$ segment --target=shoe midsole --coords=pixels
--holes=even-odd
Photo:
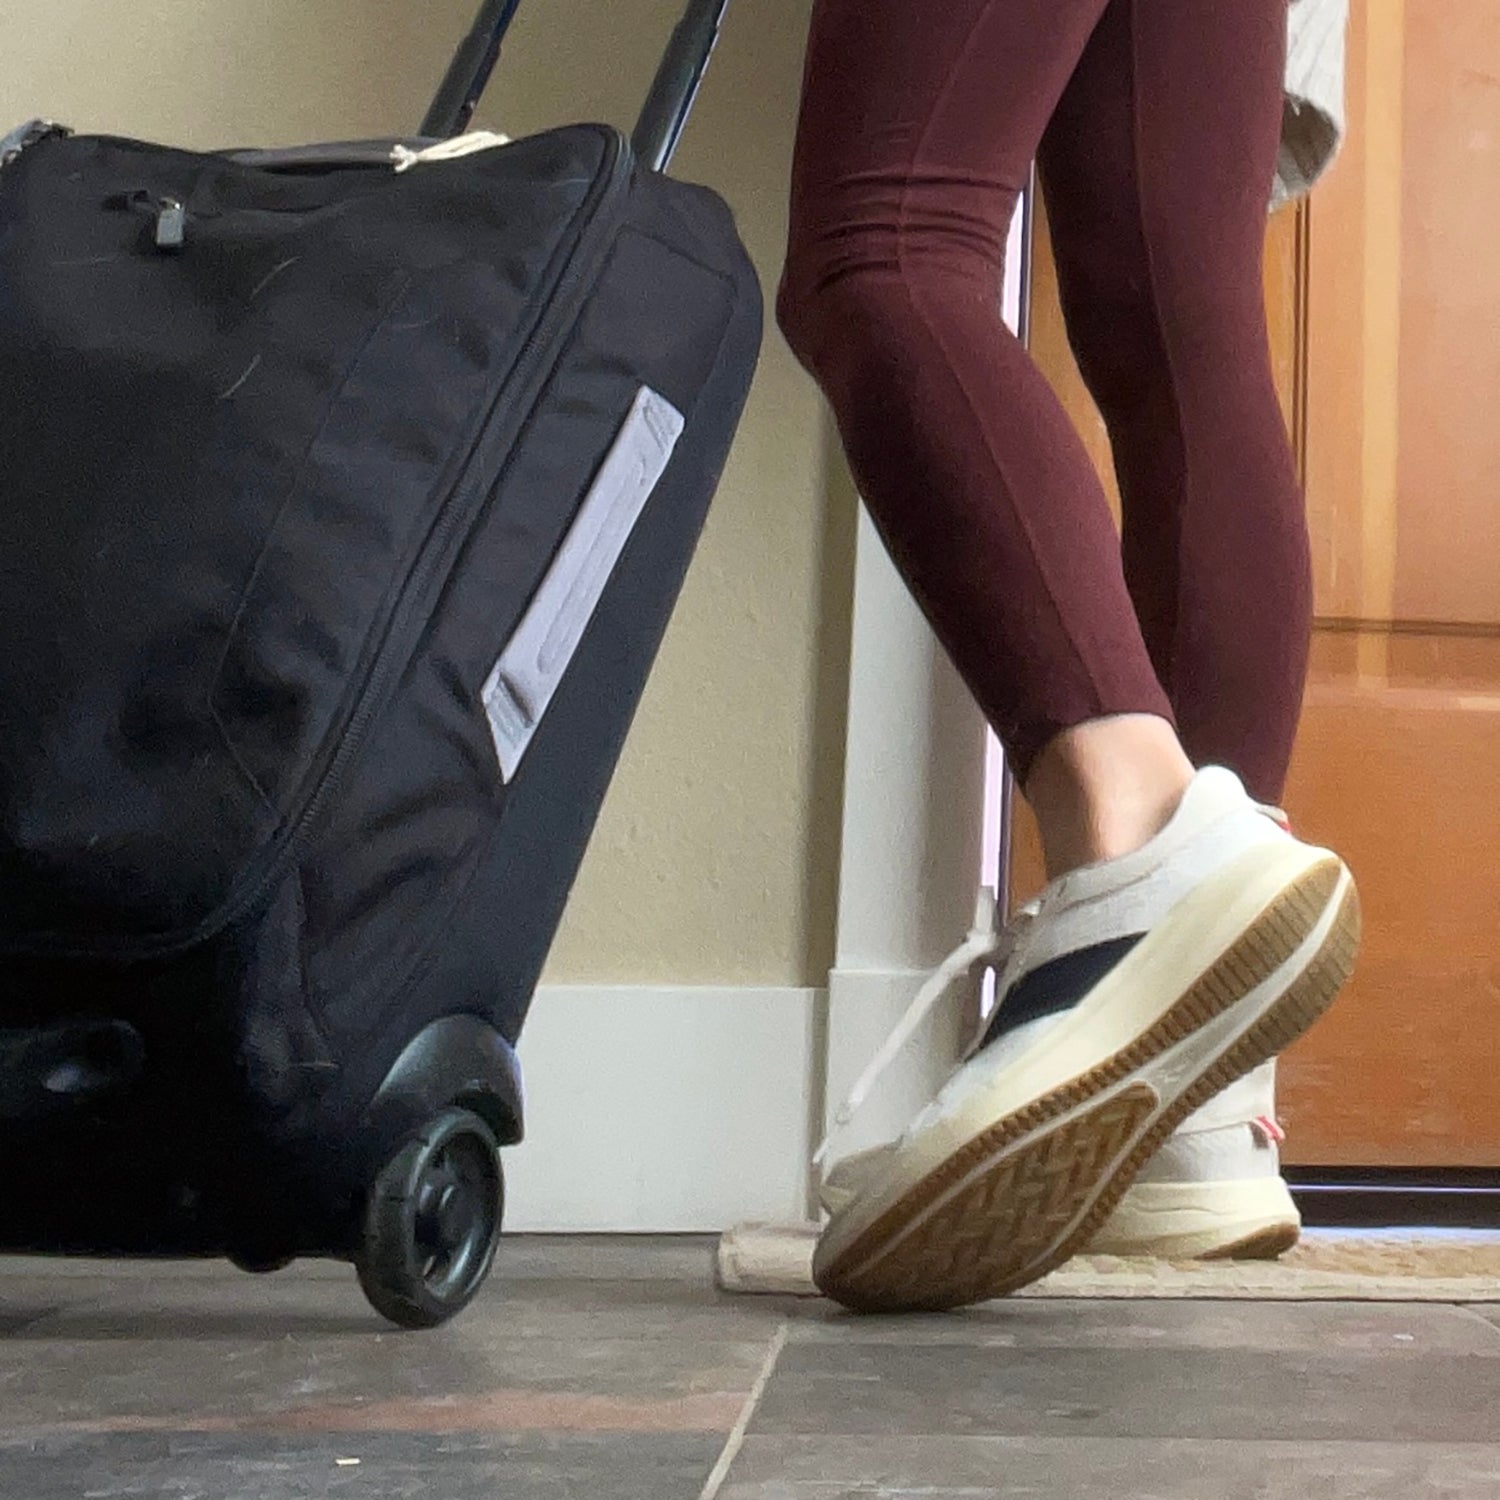
[[[1300,1229],[1300,1215],[1288,1187],[1278,1175],[1247,1179],[1173,1183],[1135,1183],[1087,1249],[1092,1253],[1123,1255],[1154,1255],[1190,1239],[1203,1244],[1195,1246],[1196,1253],[1229,1246],[1270,1228]]]

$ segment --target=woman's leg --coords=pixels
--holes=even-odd
[[[1004,743],[1034,802],[1053,872],[1132,850],[1163,826],[1192,772],[1170,726],[1171,709],[1141,637],[1105,497],[1069,418],[1001,317],[1001,271],[1011,217],[1043,133],[1108,0],[818,0],[814,10],[794,174],[790,250],[779,305],[782,327],[831,400],[860,489],[895,561]]]
[[[1267,195],[1281,131],[1286,20],[1279,2],[1207,7],[1189,0],[1149,0],[1150,14],[1119,4],[1106,12],[1049,126],[1039,155],[1069,331],[1082,371],[1108,422],[1123,497],[1125,573],[1154,663],[1174,707],[1183,744],[1197,763],[1230,765],[1262,802],[1280,801],[1301,706],[1311,601],[1304,506],[1271,372],[1261,283]],[[1274,1064],[1268,1062],[1188,1119],[1089,1248],[1120,1253],[1278,1253],[1296,1240],[1300,1218],[1278,1171]],[[1196,43],[1200,56],[1233,58],[1239,87],[1228,94],[1216,65],[1180,76],[1151,44],[1152,28],[1163,24]]]
[[[1207,429],[1218,421],[1249,445],[1269,443],[1258,377],[1219,376],[1218,361],[1264,363],[1264,328],[1252,350],[1224,349],[1217,316],[1248,327],[1243,270],[1252,198],[1263,213],[1271,176],[1256,156],[1280,91],[1268,65],[1272,24],[1285,25],[1284,0],[949,0],[819,0],[815,13],[781,314],[791,340],[830,395],[861,487],[899,565],[1017,761],[1057,870],[1089,864],[1050,886],[1015,929],[996,981],[996,1017],[978,1047],[911,1124],[877,1177],[835,1216],[820,1240],[813,1270],[822,1289],[856,1308],[947,1307],[1005,1293],[1048,1271],[1086,1243],[1142,1167],[1189,1114],[1295,1039],[1323,1011],[1347,975],[1359,924],[1351,879],[1335,855],[1300,844],[1255,806],[1228,770],[1191,777],[1124,578],[1118,540],[1087,459],[1063,412],[999,319],[999,250],[1029,159],[1066,91],[1083,142],[1093,119],[1088,80],[1101,91],[1098,126],[1129,159],[1137,226],[1098,225],[1097,255],[1131,259],[1153,317],[1108,343],[1123,369],[1136,339],[1159,345],[1176,385],[1141,418],[1141,473],[1153,442],[1188,475],[1189,514],[1146,554],[1169,568],[1179,546],[1194,570],[1238,569],[1261,532],[1231,510],[1249,491],[1223,482],[1224,448]],[[1173,571],[1175,666],[1183,637],[1207,630],[1193,580]],[[1189,378],[1219,378],[1212,397],[1196,400]],[[1067,162],[1054,161],[1051,188],[1068,196]],[[1216,684],[1193,682],[1189,700],[1209,704]],[[1133,802],[1134,833],[1107,819]],[[1082,208],[1070,226],[1080,238],[1095,230]],[[1138,503],[1132,525],[1165,524]],[[1213,407],[1245,397],[1246,414]],[[1120,80],[1130,117],[1120,129]]]
[[[1262,801],[1280,801],[1300,711],[1311,616],[1309,549],[1303,500],[1272,374],[1265,318],[1262,272],[1269,192],[1281,130],[1286,24],[1284,1],[1121,0],[1107,10],[1046,130],[1040,160],[1070,337],[1082,371],[1108,423],[1124,502],[1124,568],[1154,665],[1175,710],[1181,740],[1196,764],[1228,764]]]

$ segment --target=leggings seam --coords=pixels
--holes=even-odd
[[[916,169],[938,117],[957,83],[961,69],[975,43],[977,35],[993,9],[996,0],[986,0],[971,26],[948,71],[946,81],[931,105],[922,129],[914,141],[910,159],[910,166],[902,192],[897,244],[898,258],[903,247],[908,199]]]
[[[896,241],[896,261],[903,295],[943,355],[944,363],[1004,486],[1010,488],[1003,463],[962,380],[956,377],[954,362],[938,328],[919,303],[906,270],[910,199],[919,163],[942,108],[957,85],[961,69],[997,0],[987,0],[972,24],[948,71],[947,80],[934,102],[915,141],[899,202]],[[1058,592],[1048,574],[1024,507],[1014,502],[1011,506],[1052,611],[1088,686],[1095,708],[1102,711],[1103,699],[1099,683],[1059,601]],[[996,285],[995,316],[1001,338],[1010,336],[1001,313],[1000,285]],[[1003,283],[1005,253],[1002,248],[997,283]],[[1020,186],[1007,184],[1008,190],[1019,193]],[[1022,350],[1023,358],[1030,359],[1029,351]]]
[[[1181,397],[1181,383],[1163,306],[1158,260],[1152,239],[1148,216],[1144,145],[1142,140],[1144,113],[1142,106],[1139,8],[1140,0],[1119,0],[1129,6],[1130,59],[1131,135],[1136,183],[1136,210],[1150,298],[1166,371],[1171,411],[1182,454],[1182,497],[1176,512],[1174,559],[1172,633],[1165,666],[1163,689],[1170,702],[1175,696],[1184,612],[1182,596],[1183,546],[1194,489],[1191,480],[1192,461]]]
[[[1088,685],[1094,707],[1102,712],[1103,698],[1098,681],[1059,601],[1059,592],[1049,577],[1025,507],[1013,503],[1010,508],[1027,545],[1027,549],[1061,633],[1071,648],[1075,661]],[[943,366],[971,417],[1003,487],[1015,495],[1016,489],[1010,482],[1002,456],[996,451],[967,387],[956,375],[954,362],[938,326],[927,314],[918,300],[903,268],[900,284],[906,300],[943,356]],[[997,305],[996,318],[1002,337],[1011,336],[999,314]]]

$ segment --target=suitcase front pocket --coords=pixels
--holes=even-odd
[[[513,780],[649,498],[662,477],[685,426],[683,414],[655,390],[642,386],[546,574],[481,691],[503,777]]]

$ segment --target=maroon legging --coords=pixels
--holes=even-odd
[[[778,308],[783,330],[830,399],[861,491],[893,557],[1024,777],[1038,752],[1061,730],[1103,716],[1139,711],[1173,719],[1193,761],[1231,765],[1263,800],[1280,798],[1299,712],[1308,648],[1311,590],[1305,513],[1271,370],[1261,285],[1266,218],[1282,114],[1287,0],[815,0],[794,174],[790,250]],[[1123,548],[1084,448],[1052,390],[1000,318],[1001,272],[1009,222],[1033,158],[1039,159],[1072,346],[1109,429],[1125,504]]]

